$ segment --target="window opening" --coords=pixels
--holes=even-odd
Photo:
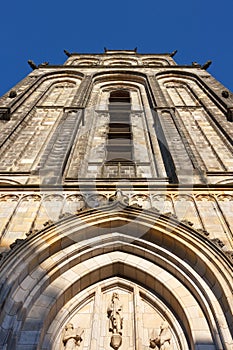
[[[130,93],[125,90],[117,90],[110,93],[109,104],[108,108],[110,117],[109,124],[109,129],[107,137],[106,152],[106,161],[104,165],[104,172],[103,176],[114,177],[136,177],[136,167],[134,162],[133,153],[133,139],[130,116],[131,110],[131,104]]]

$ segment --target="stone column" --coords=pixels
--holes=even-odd
[[[190,145],[187,139],[188,135],[186,135],[184,130],[177,119],[174,114],[174,109],[170,108],[156,108],[155,118],[156,132],[161,148],[166,169],[169,176],[173,182],[188,183],[192,182],[194,180],[190,177],[196,176],[197,169],[199,169],[197,160],[190,147]],[[199,178],[195,179],[200,182]]]
[[[72,110],[64,111],[63,115],[59,124],[55,130],[46,147],[42,156],[38,167],[35,172],[39,174],[41,179],[42,184],[57,184],[61,182],[63,173],[71,150],[76,133],[82,118],[83,110],[79,109],[80,110]]]

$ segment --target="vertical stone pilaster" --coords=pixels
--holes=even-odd
[[[193,151],[192,144],[193,143],[189,135],[189,134],[183,124],[182,120],[180,120],[176,117],[175,112],[172,108],[171,111],[171,115],[173,122],[177,129],[184,144],[187,153],[193,165],[194,169],[196,169],[200,176],[201,181],[205,183],[206,181],[204,177],[204,169],[206,169],[205,165],[202,161],[202,160],[199,156],[199,154],[197,154]]]
[[[90,350],[95,350],[99,348],[100,330],[100,314],[101,296],[101,289],[102,288],[98,287],[95,294],[94,306],[93,313],[93,318],[91,336],[90,343]]]
[[[154,103],[154,106],[152,107],[168,107],[168,104],[165,97],[163,93],[155,76],[153,75],[149,75],[148,78],[149,85],[151,90]]]
[[[233,122],[233,93],[231,92],[223,85],[207,72],[202,70],[198,72],[199,81],[200,81],[202,85],[203,94],[200,99],[205,107],[205,110],[208,111],[209,119],[212,120],[219,135],[223,134],[225,141],[228,140],[232,146],[233,144],[233,128],[229,122]]]
[[[164,160],[165,165],[169,176],[173,182],[185,183],[196,182],[200,182],[200,175],[203,174],[197,159],[190,146],[188,139],[188,135],[184,134],[184,129],[175,116],[173,108],[157,108],[155,115],[155,122],[157,135],[160,145]]]
[[[93,79],[92,75],[88,75],[84,77],[72,101],[71,106],[73,108],[85,108],[87,105],[89,97],[91,92],[92,80]]]
[[[41,179],[43,184],[56,184],[61,181],[61,178],[63,174],[68,157],[70,153],[77,130],[82,118],[83,110],[82,109],[76,110],[65,111],[61,119],[61,121],[54,132],[43,153],[40,162],[39,167],[37,170],[40,174]]]
[[[135,349],[137,350],[141,350],[143,342],[142,341],[142,336],[143,324],[141,308],[141,303],[139,291],[139,288],[136,286],[134,289],[134,310],[135,334]]]

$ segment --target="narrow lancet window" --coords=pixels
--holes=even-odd
[[[109,104],[109,128],[107,137],[106,152],[106,161],[104,167],[104,176],[113,177],[132,177],[136,176],[136,168],[134,163],[133,148],[133,137],[132,133],[130,117],[131,109],[131,104],[130,93],[125,90],[117,90],[110,93]]]

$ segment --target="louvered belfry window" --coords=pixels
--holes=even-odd
[[[133,138],[132,134],[130,117],[131,109],[131,104],[130,95],[128,91],[124,90],[117,90],[112,92],[111,92],[109,100],[109,113],[110,117],[109,124],[109,129],[107,137],[105,170],[109,169],[108,170],[108,176],[117,177],[130,177],[135,176],[135,165],[133,161]]]

